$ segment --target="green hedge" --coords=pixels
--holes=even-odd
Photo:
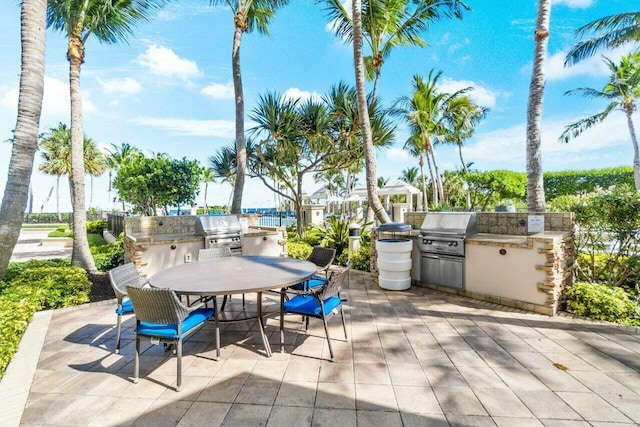
[[[561,196],[582,194],[594,191],[595,187],[607,188],[624,184],[634,185],[633,172],[633,167],[618,167],[612,168],[573,171],[549,172],[544,173],[543,176],[546,200],[551,200]]]
[[[101,246],[95,246],[90,249],[93,256],[96,268],[100,271],[106,272],[120,265],[124,264],[124,250],[123,241],[118,241],[112,244],[108,244]]]
[[[86,225],[87,229],[87,233],[92,234],[97,234],[101,236],[108,226],[108,224],[106,220],[98,220],[96,221],[88,221]]]
[[[34,313],[39,310],[65,307],[81,304],[89,301],[88,293],[91,286],[85,271],[81,268],[68,266],[68,260],[56,260],[50,261],[32,260],[24,263],[11,263],[5,276],[0,284],[0,329],[0,376],[4,374],[7,366],[17,349],[23,334]]]
[[[638,314],[638,307],[636,303],[629,294],[623,288],[617,287],[613,287],[603,284],[599,284],[584,282],[578,282],[566,290],[566,297],[567,309],[571,312],[579,316],[583,316],[595,319],[619,323],[639,325]]]
[[[313,247],[309,244],[303,241],[288,240],[287,244],[287,248],[288,256],[292,258],[301,259],[307,259],[311,253]]]

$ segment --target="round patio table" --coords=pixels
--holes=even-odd
[[[251,293],[257,292],[257,310],[256,317],[247,317],[233,321],[257,319],[261,335],[267,355],[271,357],[271,350],[265,333],[262,309],[262,292],[269,290],[278,290],[304,281],[312,277],[316,272],[317,266],[310,261],[289,258],[262,256],[233,256],[181,264],[155,274],[149,279],[151,286],[161,288],[169,288],[180,294],[210,296]],[[216,324],[216,342],[217,356],[220,357],[219,312],[217,305],[214,311],[214,317]]]

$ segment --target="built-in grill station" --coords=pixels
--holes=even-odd
[[[244,237],[241,224],[237,216],[228,214],[230,215],[201,215],[197,216],[196,227],[196,234],[204,236],[204,248],[229,247],[233,255],[242,255],[242,250]]]
[[[420,252],[420,281],[427,284],[445,286],[460,289],[465,289],[465,239],[477,233],[476,214],[472,212],[433,212],[426,215],[421,227],[420,237],[418,241]]]

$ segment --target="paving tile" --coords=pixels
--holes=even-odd
[[[490,416],[499,417],[533,418],[533,414],[511,390],[505,389],[489,389],[486,388],[474,390],[475,394],[478,398]]]
[[[296,406],[313,407],[315,403],[317,384],[316,382],[289,382],[287,383],[283,383],[280,387],[275,401],[275,405],[280,406]]]
[[[267,405],[233,404],[224,419],[222,425],[230,427],[264,426],[267,424],[270,413],[271,413],[272,407]]]
[[[607,393],[629,394],[630,393],[634,393],[628,388],[607,375],[601,372],[569,371],[569,374],[586,386],[592,391],[598,394]]]
[[[630,422],[631,420],[616,408],[600,397],[592,393],[558,392],[558,396],[566,402],[587,421],[623,422]]]
[[[422,427],[426,426],[433,427],[449,427],[449,424],[444,414],[434,414],[412,413],[401,412],[400,411],[400,415],[404,427]]]
[[[394,386],[393,388],[399,410],[403,413],[430,414],[443,414],[442,410],[431,387],[421,386],[423,387],[409,386]]]
[[[492,419],[498,427],[542,427],[544,426],[542,422],[536,418],[525,418],[503,417],[497,417],[493,416]]]
[[[511,356],[519,362],[523,366],[528,369],[548,369],[553,367],[552,362],[544,355],[540,353],[534,352],[510,352]]]
[[[395,386],[400,385],[427,386],[430,385],[421,366],[414,364],[389,364],[387,366],[391,380],[391,384]]]
[[[213,378],[197,397],[197,401],[225,403],[233,403],[240,392],[246,380],[243,378]]]
[[[584,419],[578,413],[554,392],[542,390],[535,390],[519,389],[513,391],[518,397],[529,409],[536,417],[542,419],[579,420]]]
[[[518,368],[503,368],[499,367],[493,369],[496,373],[507,385],[507,386],[513,390],[539,390],[544,391],[548,390],[548,387],[532,374],[528,369],[520,367]]]
[[[445,351],[452,362],[456,367],[486,367],[488,366],[486,362],[480,356],[475,350],[468,351],[452,350]]]
[[[332,427],[336,426],[347,427],[357,427],[357,415],[355,409],[334,409],[320,408],[316,407],[313,413],[312,426],[315,427]]]
[[[468,387],[434,387],[433,390],[443,411],[447,416],[452,415],[479,415],[484,416],[488,415],[486,411],[471,389]]]
[[[356,397],[354,384],[326,383],[318,383],[315,405],[316,408],[356,409],[356,405],[355,401]]]
[[[258,379],[248,378],[236,398],[235,403],[241,403],[257,405],[273,405],[279,390],[281,384],[279,381]]]
[[[139,417],[134,422],[131,426],[140,427],[150,427],[154,426],[161,427],[168,427],[177,425],[191,406],[193,402],[181,401],[176,401],[172,402],[168,401],[156,401]]]
[[[354,366],[352,363],[346,363],[322,361],[320,368],[319,381],[322,382],[351,383],[355,382]]]
[[[552,391],[564,391],[587,392],[590,390],[586,386],[576,379],[568,372],[555,368],[550,369],[532,369],[531,373],[537,377],[541,381]]]
[[[268,419],[267,427],[279,427],[283,426],[292,427],[304,427],[311,426],[313,418],[313,407],[301,407],[279,406],[274,406]]]
[[[451,415],[447,415],[448,424],[452,427],[467,427],[471,426],[476,427],[488,427],[496,425],[490,416],[475,416],[455,415]]]
[[[154,403],[154,399],[126,398],[119,398],[114,401],[102,411],[98,413],[96,417],[91,421],[90,426],[129,426]]]
[[[426,366],[424,371],[431,386],[434,387],[463,387],[468,385],[458,370],[454,367]]]
[[[623,413],[629,418],[639,425],[640,425],[640,395],[633,393],[606,393],[599,396]]]
[[[218,403],[212,402],[194,402],[186,412],[177,425],[179,427],[195,427],[207,425],[210,426],[216,426],[221,425],[231,406],[231,404]]]
[[[585,421],[575,420],[561,420],[545,419],[541,421],[545,427],[590,427],[593,425]]]
[[[357,424],[361,426],[369,426],[378,425],[388,427],[402,427],[403,425],[401,417],[399,412],[370,411],[368,410],[357,410],[356,414],[357,420]]]
[[[387,367],[387,365],[382,363],[354,363],[355,381],[356,384],[377,384],[390,385],[391,381]]]
[[[378,411],[397,411],[398,408],[393,387],[390,385],[366,384],[356,384],[355,388],[356,404],[356,408],[359,412],[361,410]]]
[[[477,389],[486,388],[495,389],[508,388],[504,381],[498,376],[492,368],[463,367],[459,367],[458,370],[466,382],[473,390]]]

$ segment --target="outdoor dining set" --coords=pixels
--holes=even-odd
[[[174,351],[177,361],[177,391],[181,389],[183,341],[209,322],[214,322],[215,329],[216,356],[220,358],[220,322],[256,321],[267,358],[271,356],[271,348],[266,334],[264,317],[269,314],[280,314],[280,348],[284,352],[284,318],[286,314],[301,315],[308,331],[309,318],[322,319],[331,360],[334,356],[326,320],[336,314],[340,313],[345,339],[348,339],[340,293],[351,267],[331,268],[336,254],[333,248],[315,247],[306,260],[280,257],[256,256],[233,256],[227,247],[200,249],[197,261],[178,265],[157,273],[148,278],[142,277],[133,263],[128,263],[110,270],[109,276],[117,301],[117,316],[115,353],[120,351],[123,315],[135,314],[135,346],[133,382],[138,383],[140,366],[140,344],[143,339],[155,344],[163,344],[166,351]],[[279,311],[267,314],[263,309],[263,292],[280,293]],[[225,310],[229,297],[242,294],[242,313],[241,317],[225,316]],[[245,304],[245,294],[256,293],[256,310],[249,310]]]

